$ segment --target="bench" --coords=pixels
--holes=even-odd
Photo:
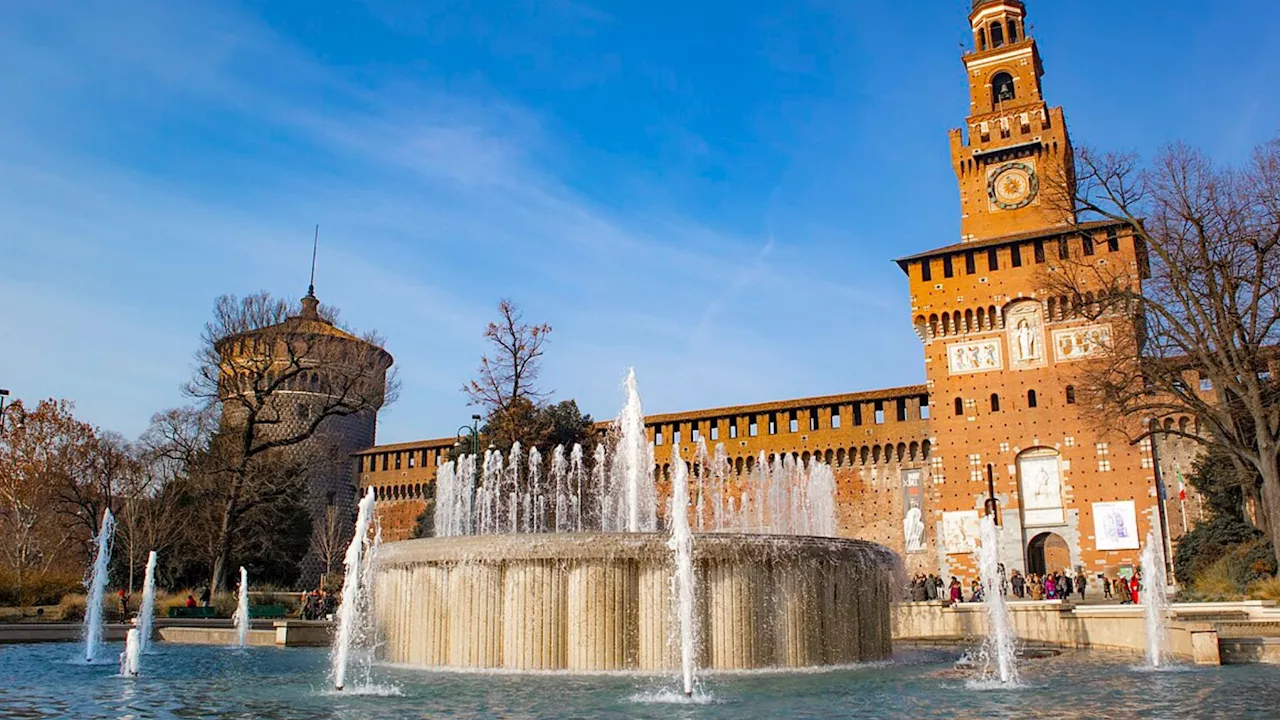
[[[272,605],[254,605],[249,607],[249,617],[255,619],[282,619],[287,615],[287,610],[284,605],[274,604]]]
[[[169,608],[168,613],[168,618],[205,619],[216,618],[216,612],[214,607],[191,607],[179,606]]]

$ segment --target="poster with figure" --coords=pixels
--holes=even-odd
[[[923,471],[919,469],[906,469],[902,473],[904,516],[904,548],[906,553],[918,553],[926,551],[923,509]]]
[[[1044,347],[1044,335],[1041,303],[1034,300],[1024,300],[1012,304],[1007,308],[1005,321],[1010,345],[1010,364],[1013,369],[1021,369],[1041,367],[1046,364],[1047,354]]]
[[[1018,458],[1018,465],[1024,526],[1029,527],[1062,525],[1065,519],[1063,507],[1060,471],[1060,459],[1057,453],[1052,451],[1034,452]]]
[[[946,554],[964,554],[974,552],[980,539],[980,518],[977,510],[943,512],[943,543]]]
[[[950,374],[955,375],[989,371],[1002,369],[1002,356],[1000,339],[990,339],[976,342],[956,343],[947,346],[948,368]]]
[[[1103,324],[1054,331],[1052,335],[1056,362],[1067,362],[1085,359],[1103,354],[1111,345],[1111,325]]]
[[[1137,527],[1135,503],[1130,501],[1099,502],[1092,505],[1095,534],[1095,545],[1098,550],[1139,550],[1140,544]]]

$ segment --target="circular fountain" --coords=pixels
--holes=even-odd
[[[479,536],[412,540],[384,545],[379,558],[378,615],[383,627],[385,661],[419,667],[502,668],[517,670],[656,671],[680,668],[672,595],[672,560],[666,537],[651,533],[583,533],[573,534]],[[698,667],[725,670],[777,667],[796,668],[882,659],[890,653],[889,615],[891,554],[882,547],[862,541],[827,538],[705,533],[694,537],[695,625],[701,629],[695,650]]]
[[[654,477],[654,448],[647,443],[633,374],[627,381],[628,401],[612,434],[612,447],[598,446],[589,471],[580,448],[556,450],[545,477],[537,449],[459,459],[442,467],[437,482],[436,537],[387,544],[379,549],[373,596],[384,661],[411,666],[482,669],[658,672],[683,668],[684,692],[690,694],[694,667],[721,670],[812,667],[884,659],[890,652],[890,595],[897,559],[887,548],[865,541],[834,538],[834,477],[829,466],[788,456],[761,457],[747,478],[733,475],[721,447],[712,456],[702,441],[695,444],[689,465],[673,446],[671,483],[660,489]],[[665,520],[672,533],[658,533],[658,506],[667,495]]]

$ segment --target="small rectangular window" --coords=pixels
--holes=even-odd
[[[970,275],[976,274],[976,265],[975,254],[973,251],[966,253],[965,257],[966,273]]]
[[[408,467],[411,469],[415,467],[415,462],[416,458],[414,454],[410,453],[408,460]]]
[[[1044,245],[1042,240],[1038,240],[1033,243],[1034,253],[1034,258],[1036,263],[1045,263],[1045,258]]]
[[[1116,228],[1109,228],[1106,233],[1108,249],[1111,252],[1116,252],[1120,250],[1119,243],[1118,232]]]
[[[691,431],[691,442],[696,443],[700,438],[701,434],[699,428],[695,426]]]
[[[831,429],[839,429],[841,426],[841,416],[839,407],[833,407],[831,410]]]
[[[737,423],[736,418],[729,424],[729,433],[730,439],[736,439],[738,436],[738,427]]]
[[[719,427],[718,423],[713,423],[710,427],[710,440],[714,442],[719,440]]]
[[[1022,259],[1020,246],[1015,244],[1010,247],[1011,266],[1015,268],[1022,266]]]
[[[987,257],[988,271],[995,271],[999,269],[998,248],[992,248],[988,250]]]
[[[655,431],[654,442],[656,446],[662,446],[664,443],[664,435],[660,427]]]
[[[1199,381],[1199,387],[1200,391],[1205,392],[1209,392],[1213,390],[1213,384],[1212,380],[1206,377],[1201,377]]]
[[[819,411],[815,408],[808,411],[809,423],[809,431],[817,431],[819,428]]]
[[[931,260],[926,259],[921,262],[921,276],[922,280],[927,282],[932,280]]]
[[[672,440],[673,444],[678,446],[681,442],[681,432],[678,428],[678,425],[674,427],[678,429],[673,429],[672,434]]]
[[[364,470],[365,465],[363,456],[357,456],[357,473],[361,473],[365,471]]]
[[[769,436],[777,434],[777,413],[769,413],[767,427]]]
[[[752,417],[749,424],[749,437],[758,437],[758,422],[755,417]]]
[[[383,452],[382,457],[382,469],[385,473],[389,468],[389,454]]]
[[[920,417],[922,420],[926,420],[930,418],[930,407],[927,403],[927,399],[923,399],[920,408]]]
[[[875,424],[883,424],[885,421],[885,413],[882,402],[876,401],[874,408],[874,420]]]
[[[854,426],[860,426],[863,424],[862,409],[860,402],[853,405],[853,420]]]
[[[1065,237],[1058,240],[1058,255],[1059,259],[1069,259],[1070,255],[1069,241]]]
[[[897,407],[897,422],[905,422],[907,419],[907,403],[905,399],[900,399],[896,401]]]
[[[1087,256],[1091,256],[1095,254],[1094,242],[1091,236],[1085,234],[1082,238],[1082,247],[1083,255]]]
[[[950,255],[943,257],[944,278],[952,278],[954,275],[954,271],[952,261],[952,257]]]

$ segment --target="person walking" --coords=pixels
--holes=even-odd
[[[938,598],[938,584],[935,577],[931,572],[925,580],[926,601],[936,601]]]
[[[1110,580],[1104,574],[1098,576],[1104,591],[1104,600],[1113,598],[1112,588]]]
[[[211,592],[210,587],[206,586],[202,589],[200,599],[202,607],[206,608],[210,607],[211,597]]]
[[[949,585],[949,598],[951,603],[958,603],[962,602],[962,586],[959,580],[953,575]]]
[[[1020,574],[1019,570],[1015,569],[1012,574],[1010,581],[1014,596],[1019,599],[1024,599],[1026,587],[1026,579]]]
[[[1079,570],[1076,577],[1075,584],[1076,589],[1080,597],[1081,602],[1085,602],[1085,596],[1087,584],[1087,579],[1083,571],[1084,570]]]
[[[120,606],[121,621],[123,622],[128,620],[129,612],[128,604],[130,596],[123,587],[118,590],[118,595]]]

